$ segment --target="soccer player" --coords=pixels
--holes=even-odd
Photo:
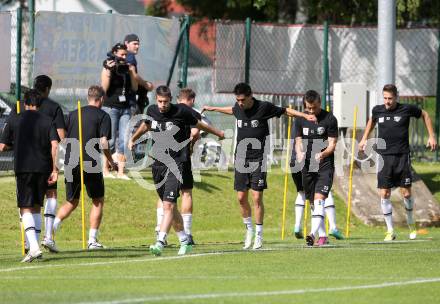
[[[316,116],[318,123],[313,123],[302,118],[295,120],[295,146],[298,163],[304,161],[304,166],[302,169],[302,184],[304,188],[305,196],[310,202],[312,209],[312,221],[311,232],[306,238],[306,242],[308,246],[313,246],[319,230],[319,239],[317,244],[320,246],[328,243],[328,239],[325,234],[324,223],[324,210],[325,202],[330,192],[333,183],[334,165],[334,152],[336,147],[338,132],[338,127],[336,118],[330,113],[322,109],[320,96],[316,91],[310,90],[304,94],[304,104],[305,112]]]
[[[398,102],[398,94],[397,87],[393,84],[388,84],[383,87],[383,96],[384,104],[375,106],[372,111],[372,116],[369,120],[359,146],[360,151],[365,150],[367,139],[377,122],[378,125],[378,137],[385,140],[386,148],[377,151],[383,160],[383,167],[381,171],[377,173],[378,187],[380,194],[382,211],[386,222],[387,230],[384,241],[391,241],[395,239],[396,235],[393,228],[392,215],[392,206],[390,198],[392,187],[399,187],[403,200],[407,214],[407,222],[410,230],[409,239],[416,239],[416,229],[413,217],[414,199],[411,193],[411,184],[412,180],[410,156],[409,143],[409,134],[408,130],[411,117],[422,118],[429,134],[428,145],[432,151],[436,149],[437,144],[430,117],[427,112],[414,105],[402,104]]]
[[[38,111],[42,98],[38,91],[34,90],[29,90],[24,97],[24,111],[18,115],[12,116],[5,125],[3,131],[0,141],[0,151],[14,149],[14,168],[17,186],[17,203],[19,208],[29,247],[28,255],[21,262],[31,262],[35,259],[42,257],[42,253],[39,247],[39,242],[36,231],[41,229],[41,208],[48,185],[52,185],[57,182],[58,174],[58,170],[56,166],[56,161],[59,138],[52,119]]]
[[[166,237],[172,224],[181,244],[178,254],[181,255],[188,253],[192,250],[192,245],[189,245],[189,239],[183,228],[183,222],[182,217],[176,206],[176,202],[181,188],[182,174],[182,169],[183,163],[187,161],[189,151],[186,147],[190,140],[187,135],[187,127],[192,126],[218,136],[220,139],[224,138],[224,132],[207,125],[194,117],[190,110],[186,105],[178,104],[171,104],[172,97],[170,89],[166,86],[159,86],[156,90],[156,105],[150,106],[147,110],[147,119],[143,121],[130,140],[128,146],[131,151],[135,141],[144,133],[151,131],[153,143],[151,150],[151,156],[154,160],[152,167],[153,179],[156,186],[158,195],[162,202],[164,214],[161,224],[156,244],[150,246],[150,252],[155,255],[161,255],[163,249],[165,244]]]
[[[84,172],[84,182],[88,195],[92,200],[93,205],[90,214],[90,224],[88,244],[88,250],[101,249],[105,247],[98,241],[98,234],[103,215],[104,197],[104,181],[100,163],[100,155],[101,150],[113,169],[117,170],[117,166],[113,161],[109,147],[108,141],[111,137],[111,120],[109,115],[101,109],[103,102],[105,93],[102,87],[93,85],[88,90],[88,105],[81,108],[82,122],[82,128]],[[81,180],[79,158],[79,147],[75,151],[73,145],[78,145],[79,141],[78,122],[78,110],[70,111],[67,121],[67,138],[75,141],[67,145],[65,161],[65,171],[66,201],[59,209],[54,222],[54,231],[56,232],[60,226],[61,222],[67,218],[78,206],[81,189]],[[90,150],[92,146],[93,151]]]
[[[33,85],[34,89],[38,91],[42,97],[41,104],[38,109],[42,113],[48,116],[53,122],[61,141],[65,138],[65,124],[63,112],[59,104],[49,98],[52,85],[52,81],[50,77],[46,75],[38,75],[34,80]],[[48,186],[46,193],[46,200],[44,208],[44,224],[45,230],[43,240],[41,241],[41,245],[51,252],[59,252],[53,239],[53,226],[57,205],[57,182]],[[16,109],[10,113],[16,114]],[[37,231],[37,235],[41,232]],[[28,245],[26,241],[26,248]]]
[[[192,191],[194,183],[193,175],[192,171],[191,154],[193,144],[200,138],[200,129],[186,125],[186,139],[190,138],[191,140],[190,144],[186,146],[187,152],[187,159],[182,164],[182,178],[181,193],[182,197],[181,214],[182,214],[184,230],[188,237],[188,245],[195,245],[193,238],[191,228],[192,230],[193,202]],[[186,105],[194,117],[198,120],[202,120],[201,114],[193,109],[196,95],[192,89],[188,88],[181,89],[177,100],[179,104]],[[157,203],[157,217],[156,234],[158,235],[163,216],[163,212],[162,201],[159,199]]]
[[[302,230],[302,223],[304,212],[305,204],[305,200],[304,188],[302,184],[302,175],[301,171],[299,167],[295,167],[296,163],[296,159],[295,144],[292,144],[292,153],[290,165],[292,171],[291,175],[297,190],[297,196],[295,200],[295,223],[293,233],[297,239],[302,239],[304,238]],[[345,239],[342,234],[338,229],[336,222],[336,213],[334,201],[333,196],[331,190],[325,200],[324,208],[325,212],[325,216],[328,218],[329,224],[329,235],[339,240]],[[295,129],[293,125],[292,134],[295,134]],[[323,235],[321,232],[320,236],[325,237],[325,231]]]
[[[257,100],[253,97],[251,87],[245,83],[240,83],[235,86],[234,91],[236,102],[233,107],[224,107],[204,106],[203,110],[214,111],[235,116],[237,123],[237,144],[235,152],[235,169],[234,188],[237,192],[237,196],[240,207],[240,212],[246,229],[244,245],[243,249],[250,249],[252,245],[252,239],[254,238],[253,249],[260,249],[263,245],[263,223],[264,215],[263,192],[267,187],[266,181],[267,147],[265,148],[266,138],[269,134],[268,120],[274,117],[279,117],[284,114],[290,116],[303,117],[313,123],[316,119],[314,115],[310,115],[296,111],[292,109],[279,107],[267,102]],[[254,204],[255,220],[256,224],[255,231],[255,237],[252,222],[252,213],[248,198],[250,188]]]

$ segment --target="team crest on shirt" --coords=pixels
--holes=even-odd
[[[309,132],[309,128],[303,128],[303,134],[307,136],[308,136]]]
[[[379,121],[378,119],[379,123],[383,123],[384,121],[384,117],[379,117]]]
[[[254,128],[258,127],[259,123],[259,121],[257,120],[252,120],[251,122],[251,126]]]
[[[386,117],[386,120],[390,120],[392,118],[390,117]]]
[[[399,122],[401,119],[401,117],[399,116],[394,116],[394,120],[395,122]]]
[[[158,125],[158,122],[154,120],[151,122],[151,127],[152,129],[156,129]]]
[[[168,131],[172,129],[173,125],[173,122],[166,122],[165,126]]]
[[[318,127],[317,130],[317,134],[319,135],[323,135],[325,131],[325,128],[323,127]]]
[[[237,126],[240,128],[242,128],[242,124],[243,124],[242,120],[237,120]]]

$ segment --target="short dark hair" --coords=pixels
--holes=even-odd
[[[237,95],[242,95],[249,96],[252,94],[252,90],[250,86],[246,83],[239,83],[235,86],[234,90],[234,94]]]
[[[46,75],[37,75],[39,76],[35,77],[33,84],[34,89],[35,89],[41,93],[43,93],[48,89],[50,90],[52,86],[52,81],[50,77]]]
[[[163,85],[156,87],[156,95],[159,96],[172,98],[172,96],[170,88],[164,85]]]
[[[392,93],[394,97],[397,97],[398,95],[397,87],[393,84],[386,84],[383,88],[382,92],[387,92]]]
[[[195,99],[196,95],[196,93],[190,88],[182,88],[179,93],[178,98]]]
[[[29,106],[33,106],[40,107],[42,99],[42,95],[41,94],[38,90],[34,89],[29,89],[24,95],[24,104]]]
[[[117,43],[112,47],[111,52],[111,53],[115,53],[119,50],[121,49],[126,50],[127,50],[127,46],[123,43]]]
[[[304,94],[303,99],[303,101],[304,107],[306,102],[308,103],[321,102],[321,98],[319,93],[317,91],[313,90],[309,90]]]
[[[105,93],[102,87],[97,85],[93,85],[89,87],[88,92],[88,98],[95,101],[100,99],[101,98],[105,95]]]

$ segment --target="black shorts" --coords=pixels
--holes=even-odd
[[[179,196],[180,196],[179,192],[181,188],[181,183],[173,173],[169,169],[166,165],[158,164],[152,164],[152,170],[153,180],[156,186],[156,190],[159,197],[162,201],[166,201],[176,203]],[[180,173],[182,174],[182,164],[178,165]]]
[[[84,183],[88,196],[93,199],[103,198],[105,190],[104,185],[104,181],[102,173],[90,173],[84,172]],[[66,200],[70,202],[79,199],[81,191],[81,180],[79,172],[72,172],[73,177],[73,181],[69,182],[65,178],[66,192]]]
[[[304,188],[302,182],[302,175],[301,171],[294,173],[293,171],[291,174],[292,178],[295,184],[297,192],[304,191]]]
[[[22,208],[30,208],[36,206],[43,206],[45,194],[46,194],[48,184],[47,181],[51,173],[16,173],[16,185],[17,203],[17,207]]]
[[[377,173],[378,187],[380,189],[390,189],[394,187],[411,187],[412,180],[411,165],[410,154],[404,154],[380,155],[383,159],[384,165],[381,171]]]
[[[262,191],[267,188],[267,181],[266,183],[267,172],[262,171],[262,161],[254,161],[258,162],[258,166],[250,173],[242,173],[235,169],[234,190],[239,191],[246,191],[250,188],[255,191]],[[255,162],[253,161],[246,161],[245,166],[249,171],[249,162]]]
[[[193,189],[194,181],[192,171],[192,166],[191,161],[187,161],[187,162],[182,163],[182,182],[181,189],[186,190]]]
[[[327,165],[321,166],[318,172],[308,172],[308,166],[305,166],[302,172],[302,183],[304,187],[305,196],[308,201],[313,202],[315,193],[319,193],[327,197],[332,187],[333,180],[334,170],[333,164],[329,164]]]

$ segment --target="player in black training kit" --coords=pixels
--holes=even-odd
[[[108,142],[111,137],[111,120],[109,115],[101,109],[103,103],[105,91],[99,86],[91,86],[88,90],[88,105],[81,108],[82,122],[83,155],[84,181],[88,196],[92,199],[93,206],[90,215],[90,226],[88,244],[88,250],[105,248],[98,241],[98,231],[102,219],[104,200],[104,182],[100,160],[101,160],[101,150],[113,169],[117,170],[117,166],[113,161]],[[62,221],[68,217],[78,206],[81,189],[81,180],[79,158],[79,133],[78,110],[70,111],[67,121],[67,132],[66,137],[68,141],[66,149],[65,164],[66,201],[59,209],[54,224],[54,231],[56,232]]]
[[[304,189],[306,199],[310,201],[312,208],[312,223],[311,232],[306,238],[307,245],[313,246],[318,230],[320,230],[320,235],[318,245],[325,245],[328,241],[325,235],[324,220],[324,205],[332,186],[334,170],[334,152],[336,147],[338,132],[338,127],[336,118],[330,113],[321,108],[320,96],[316,91],[310,90],[304,96],[304,107],[306,112],[315,115],[317,119],[317,123],[313,123],[301,118],[295,120],[295,148],[298,162],[304,161],[304,165],[302,169],[302,182]]]
[[[63,112],[59,104],[49,98],[50,90],[51,92],[52,82],[51,78],[46,75],[40,75],[35,78],[33,83],[34,89],[38,91],[42,97],[41,105],[38,110],[49,117],[53,122],[57,131],[60,140],[63,140],[65,136],[65,125]],[[53,240],[53,226],[57,205],[57,182],[48,186],[46,193],[46,198],[47,198],[44,209],[44,221],[45,231],[44,236],[40,244],[51,252],[59,252]],[[10,113],[14,114],[17,113],[16,108]],[[24,109],[24,104],[22,103],[20,108]],[[27,241],[25,246],[28,247]]]
[[[363,136],[359,146],[361,151],[365,150],[367,140],[370,133],[378,123],[378,137],[384,140],[386,144],[385,149],[377,149],[383,160],[383,169],[377,174],[378,184],[378,188],[380,192],[381,202],[381,206],[387,227],[387,231],[384,241],[392,241],[397,237],[393,230],[392,215],[392,206],[390,198],[392,187],[400,187],[401,194],[404,198],[404,203],[407,214],[407,221],[410,231],[409,239],[415,239],[417,235],[413,217],[413,212],[414,200],[411,195],[411,185],[412,181],[408,130],[411,117],[419,118],[422,117],[429,134],[428,145],[432,151],[436,149],[437,144],[430,117],[427,112],[414,105],[402,104],[398,103],[398,94],[396,86],[392,84],[386,84],[383,89],[383,94],[384,104],[375,106],[372,111],[372,116],[368,122]]]
[[[194,183],[191,160],[192,148],[194,144],[200,137],[200,130],[193,126],[185,125],[186,138],[191,140],[190,144],[186,146],[187,152],[187,160],[182,165],[182,174],[181,197],[182,195],[181,213],[183,221],[184,230],[187,235],[189,240],[188,245],[195,245],[193,238],[191,229],[192,227],[193,203],[192,191]],[[192,89],[188,88],[182,88],[179,93],[177,100],[179,104],[186,105],[188,109],[197,120],[203,119],[200,113],[193,109],[196,95]],[[163,208],[161,199],[158,199],[156,212],[157,216],[156,233],[157,238],[160,230],[160,226],[163,218]]]
[[[293,141],[292,148],[292,154],[290,163],[291,173],[292,178],[296,187],[297,192],[297,196],[295,200],[295,223],[293,233],[297,239],[304,239],[303,232],[302,221],[304,213],[306,199],[302,182],[302,171],[301,173],[302,164],[297,162],[295,146],[295,141]],[[329,235],[334,237],[339,240],[345,239],[342,234],[338,229],[336,222],[336,213],[334,201],[333,196],[331,190],[325,200],[324,208],[325,215],[328,219],[329,227]],[[319,237],[326,237],[326,233],[325,229],[319,229]],[[296,133],[295,124],[293,124],[292,129],[293,138]]]
[[[165,86],[159,86],[156,90],[156,105],[151,105],[147,110],[147,118],[133,135],[129,142],[129,149],[132,150],[135,141],[144,133],[151,131],[153,143],[151,150],[151,156],[154,160],[152,167],[153,179],[156,186],[159,197],[163,203],[164,216],[162,220],[161,225],[156,244],[150,246],[150,252],[155,255],[161,255],[166,239],[172,224],[178,236],[181,244],[178,254],[182,255],[191,251],[192,247],[189,243],[188,237],[184,231],[182,217],[176,206],[176,202],[181,188],[182,178],[182,164],[187,161],[189,152],[188,146],[190,141],[187,132],[187,127],[192,126],[218,136],[221,140],[224,136],[224,132],[207,125],[194,117],[190,110],[186,105],[177,104],[171,104],[172,97],[170,89]]]
[[[31,90],[25,94],[24,101],[24,111],[17,115],[11,116],[7,123],[5,124],[0,142],[0,151],[14,149],[14,169],[16,177],[17,187],[17,201],[29,247],[28,255],[21,262],[32,262],[34,259],[42,257],[42,253],[38,244],[38,231],[41,230],[41,208],[48,185],[56,183],[58,176],[58,170],[56,166],[56,159],[59,139],[55,127],[51,118],[38,111],[42,98],[38,91]]]
[[[249,187],[252,191],[252,195],[254,203],[256,230],[253,249],[262,249],[263,233],[264,205],[263,202],[263,191],[267,188],[266,179],[266,169],[267,155],[265,151],[270,150],[265,145],[266,138],[269,134],[268,120],[274,117],[279,117],[284,114],[290,116],[303,117],[311,121],[315,121],[317,119],[312,115],[305,114],[288,108],[284,108],[276,106],[271,103],[257,100],[252,95],[251,87],[245,83],[238,83],[233,90],[236,97],[236,104],[232,107],[222,107],[204,106],[204,110],[211,111],[215,111],[226,114],[232,115],[236,118],[237,126],[237,144],[235,152],[235,171],[234,188],[237,192],[237,195],[240,206],[240,210],[246,229],[245,240],[243,249],[249,249],[252,244],[252,239],[254,235],[252,223],[251,208],[248,199]]]

